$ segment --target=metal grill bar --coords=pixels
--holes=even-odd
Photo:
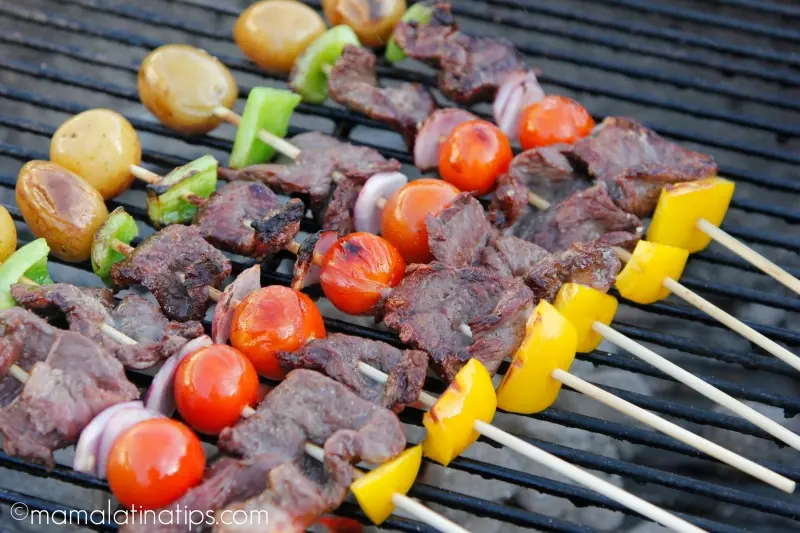
[[[759,12],[784,16],[789,17],[800,17],[800,10],[797,6],[787,5],[758,0],[714,0],[715,3],[719,4],[737,6]]]

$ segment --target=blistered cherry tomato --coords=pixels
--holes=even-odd
[[[280,368],[276,355],[282,351],[290,352],[298,349],[312,338],[325,338],[325,329],[321,314],[308,296],[291,288],[280,286],[268,286],[251,293],[237,308],[234,316],[231,334],[231,344],[240,351],[252,362],[259,374],[270,379],[279,380],[286,376]]]
[[[425,223],[428,214],[436,215],[460,193],[456,187],[444,181],[436,179],[425,178],[410,182],[394,193],[383,207],[381,235],[396,247],[407,263],[427,263],[433,259],[428,243],[428,235]]]
[[[140,422],[124,432],[115,440],[108,457],[107,474],[109,485],[113,493],[124,506],[136,509],[157,509],[172,503],[201,480],[205,467],[205,455],[198,437],[184,424],[168,418],[157,418]]]
[[[203,348],[185,358],[180,364],[177,370],[174,383],[174,393],[178,411],[183,419],[195,430],[207,434],[218,434],[221,430],[234,424],[241,416],[243,408],[257,405],[259,381],[255,367],[241,352],[227,345],[214,344]]]
[[[325,254],[321,267],[320,280],[323,291],[337,309],[352,315],[372,314],[383,296],[384,291],[397,285],[403,277],[405,269],[405,262],[395,247],[384,239],[371,233],[357,232],[348,235],[338,240]]]
[[[481,195],[490,191],[498,177],[508,170],[513,155],[508,139],[498,127],[491,123],[483,120],[475,120],[465,122],[456,127],[444,143],[439,148],[439,171],[443,179],[463,191],[469,191]]]
[[[519,141],[522,147],[528,149],[562,143],[573,143],[591,133],[595,123],[588,111],[578,102],[563,96],[551,95],[528,107],[523,113],[520,123]]]

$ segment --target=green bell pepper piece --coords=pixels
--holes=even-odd
[[[212,155],[206,155],[183,166],[176,168],[157,183],[147,186],[148,217],[156,228],[178,223],[183,224],[191,222],[197,211],[198,205],[191,200],[195,198],[199,200],[209,198],[216,188],[218,162]]]
[[[418,2],[409,7],[400,19],[405,22],[417,22],[420,24],[428,24],[433,16],[434,8],[432,4],[425,2]],[[404,52],[395,41],[391,36],[385,50],[385,57],[388,62],[395,63],[401,61],[406,57]]]
[[[352,28],[346,25],[340,25],[330,29],[321,35],[307,47],[296,61],[290,77],[290,88],[302,96],[304,101],[312,103],[323,103],[328,96],[327,71],[342,54],[345,46],[349,44],[360,46],[358,38]]]
[[[0,309],[5,309],[13,307],[17,304],[10,293],[10,286],[18,282],[24,275],[39,283],[53,283],[47,272],[46,262],[50,249],[44,238],[39,238],[20,248],[10,256],[6,260],[0,267]]]
[[[132,216],[125,212],[124,207],[117,207],[107,218],[96,232],[93,240],[91,252],[91,262],[94,273],[98,276],[108,285],[110,284],[110,272],[113,265],[126,257],[114,249],[111,244],[116,239],[129,245],[134,238],[138,236],[139,230]]]
[[[290,120],[294,110],[301,100],[300,96],[289,91],[267,87],[257,87],[250,91],[236,135],[232,151],[229,160],[229,167],[236,169],[265,162],[274,158],[276,150],[259,139],[258,134],[261,129],[283,138],[287,133]]]

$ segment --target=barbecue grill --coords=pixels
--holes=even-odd
[[[800,165],[800,58],[798,54],[800,7],[790,1],[733,0],[662,2],[639,0],[488,0],[454,2],[453,10],[466,32],[508,36],[541,72],[540,81],[547,92],[575,96],[599,117],[608,114],[635,116],[665,136],[718,157],[722,175],[737,180],[737,191],[723,228],[800,276],[799,181],[791,165]],[[285,86],[285,80],[266,76],[247,61],[231,41],[231,25],[246,3],[203,0],[0,0],[0,200],[18,222],[21,243],[32,240],[13,201],[16,172],[26,159],[47,159],[48,139],[66,116],[94,107],[110,107],[125,114],[141,135],[145,164],[160,173],[208,152],[226,162],[234,130],[224,125],[209,136],[186,138],[163,127],[139,105],[135,82],[139,63],[151,48],[177,41],[204,47],[229,66],[239,81],[242,99],[256,85]],[[579,466],[618,477],[625,487],[714,533],[798,531],[800,498],[756,485],[673,439],[587,410],[569,391],[556,406],[532,417],[502,415],[497,422],[544,449]],[[619,331],[679,360],[713,385],[738,398],[755,402],[777,416],[800,414],[800,378],[786,365],[762,354],[700,312],[670,301],[640,307],[624,300],[614,325]],[[457,458],[448,468],[470,474],[468,482],[445,487],[424,482],[447,477],[432,474],[414,485],[410,495],[445,511],[457,510],[490,520],[494,531],[510,531],[517,527],[572,533],[600,531],[602,524],[554,516],[548,507],[488,498],[479,487],[492,481],[568,500],[577,507],[597,507],[625,513],[624,521],[616,520],[612,531],[656,532],[628,510],[584,488],[531,473],[532,464],[521,458],[513,469],[496,457],[511,451],[484,446],[483,455]],[[600,347],[575,366],[591,380],[596,371],[614,372],[616,384],[642,383],[651,394],[602,385],[624,399],[689,426],[796,481],[800,481],[800,457],[743,420],[715,410],[653,368],[625,354],[605,351]],[[714,246],[692,257],[682,283],[730,310],[760,332],[796,351],[800,345],[800,300],[749,265]],[[106,482],[59,465],[52,472],[1,453],[0,529],[14,531],[39,529],[11,518],[7,510],[16,501],[44,511],[104,508],[109,495]],[[289,134],[315,129],[373,147],[405,164],[404,173],[418,176],[399,136],[379,123],[329,103],[324,106],[299,105]],[[398,343],[397,338],[384,330],[325,311],[328,329]],[[433,71],[408,61],[396,67],[379,66],[382,82],[417,81],[435,87]],[[139,221],[143,236],[149,233],[141,183],[109,204],[121,205]],[[52,263],[53,278],[85,285],[98,284],[89,266]],[[263,284],[289,284],[289,256],[278,255],[265,263]],[[384,530],[429,531],[429,527],[395,515],[383,525]],[[608,456],[602,450],[564,444],[582,440],[625,445],[625,452]],[[400,418],[412,427],[421,425],[421,412],[410,408]],[[345,503],[336,514],[365,519],[356,505]],[[102,531],[118,529],[108,521],[79,526]],[[150,382],[148,374],[132,372],[131,379],[142,388]],[[234,272],[247,268],[252,261],[234,257]],[[430,379],[427,390],[443,391],[442,384]],[[304,220],[303,231],[316,231],[313,220]],[[543,434],[528,431],[533,426],[549,429]]]

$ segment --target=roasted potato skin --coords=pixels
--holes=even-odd
[[[80,176],[97,190],[105,200],[116,196],[129,188],[134,178],[129,171],[130,165],[138,165],[141,161],[141,146],[136,132],[132,125],[120,114],[108,109],[93,109],[75,115],[60,126],[51,139],[50,150],[51,161],[62,166]]]
[[[218,126],[222,120],[212,113],[216,106],[231,107],[238,96],[238,88],[235,80],[226,66],[205,51],[188,45],[173,44],[160,47],[152,51],[141,64],[138,75],[138,88],[140,99],[145,107],[167,126],[181,133],[188,134],[201,134],[209,132]]]
[[[109,214],[100,194],[84,180],[64,167],[48,161],[33,160],[23,166],[18,175],[16,189],[16,201],[25,221],[35,236],[45,238],[53,255],[67,262],[81,262],[89,259],[94,234]]]
[[[238,18],[234,28],[234,40],[246,56],[254,63],[266,71],[289,74],[297,58],[313,40],[326,31],[326,26],[321,16],[309,6],[295,0],[267,0],[250,5]]]
[[[17,242],[17,234],[14,221],[5,207],[0,206],[0,262],[4,261],[9,256],[15,251]]]
[[[323,10],[328,21],[334,26],[344,24],[351,26],[362,44],[369,47],[382,47],[386,45],[395,27],[405,12],[407,7],[406,0],[323,0]]]

